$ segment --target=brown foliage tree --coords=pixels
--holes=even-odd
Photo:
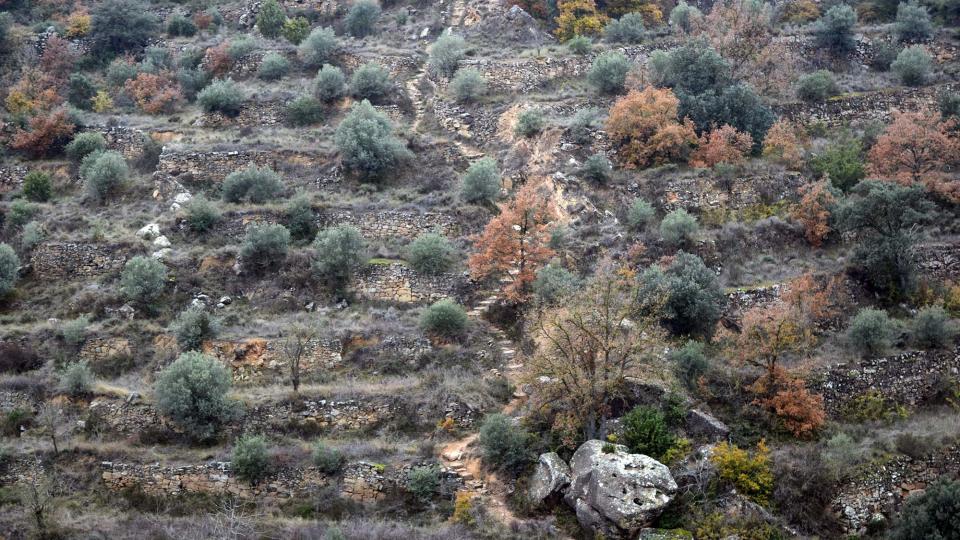
[[[182,93],[179,84],[165,76],[146,73],[141,73],[134,79],[128,80],[125,84],[125,88],[131,95],[143,111],[149,114],[157,114],[165,112],[171,112],[182,97]]]
[[[31,115],[38,112],[48,111],[63,103],[63,99],[57,91],[58,82],[40,69],[25,69],[16,84],[10,89],[4,102],[7,110],[13,115]]]
[[[697,140],[693,124],[688,118],[681,123],[677,120],[679,101],[671,90],[648,87],[641,91],[632,90],[625,96],[621,98],[611,107],[606,126],[607,131],[618,151],[619,156],[627,167],[645,167],[667,163],[685,161]]]
[[[43,157],[65,144],[76,128],[63,107],[45,114],[41,113],[31,118],[27,130],[18,129],[14,136],[11,144],[12,148],[25,152],[35,158]]]
[[[475,252],[469,257],[468,264],[471,275],[476,279],[496,277],[508,283],[504,291],[510,299],[519,300],[528,294],[537,270],[554,256],[554,251],[548,247],[552,221],[558,216],[552,202],[552,192],[542,183],[523,185],[511,202],[499,205],[500,213],[489,222],[482,233],[475,238]]]
[[[40,67],[42,71],[56,81],[59,87],[64,83],[69,75],[74,69],[79,58],[78,54],[70,48],[69,42],[57,36],[52,36],[45,42],[44,51],[40,59]]]
[[[743,163],[753,144],[752,138],[749,133],[740,132],[731,126],[726,124],[721,127],[702,135],[699,140],[699,145],[691,157],[690,166],[706,168],[712,167],[720,163],[735,164]]]
[[[231,70],[235,62],[228,52],[229,43],[225,42],[217,46],[208,48],[205,53],[203,64],[205,69],[215,77],[221,77]]]
[[[803,147],[796,126],[786,120],[779,120],[768,130],[763,143],[763,156],[786,167],[791,170],[799,170],[803,165]]]
[[[821,246],[823,241],[832,230],[829,225],[830,209],[836,204],[836,200],[829,188],[829,180],[825,179],[821,181],[799,187],[801,199],[794,212],[794,216],[804,227],[806,238],[811,245],[815,247]]]
[[[802,379],[781,370],[777,372],[773,378],[764,375],[751,386],[751,390],[761,396],[769,396],[758,398],[755,403],[775,414],[783,424],[785,428],[798,438],[808,438],[824,424],[826,417],[823,402],[823,396],[811,393]]]

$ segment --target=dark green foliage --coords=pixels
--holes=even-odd
[[[310,67],[317,68],[331,60],[339,45],[333,29],[328,27],[319,27],[313,29],[307,37],[298,48],[298,55],[306,67]]]
[[[691,6],[683,0],[682,0],[670,11],[669,20],[671,26],[675,27],[686,33],[690,33],[693,28],[693,23],[702,17],[702,13],[697,7]]]
[[[471,102],[475,101],[486,93],[487,87],[486,81],[479,71],[473,68],[465,68],[457,71],[450,83],[450,91],[457,102]]]
[[[174,13],[168,20],[166,29],[169,36],[174,37],[182,36],[187,37],[191,37],[195,35],[197,30],[196,25],[189,19],[178,13]]]
[[[903,84],[910,86],[921,86],[930,78],[933,70],[933,59],[923,46],[917,45],[905,48],[901,51],[890,67],[893,72],[897,74]]]
[[[317,231],[316,222],[316,217],[310,199],[304,194],[299,194],[288,202],[284,209],[285,223],[293,239],[301,241],[311,239],[314,237]]]
[[[663,456],[674,444],[674,438],[669,431],[664,415],[659,410],[645,406],[637,406],[621,418],[623,429],[623,443],[630,448],[630,452],[642,454],[661,460]]]
[[[797,95],[800,99],[811,102],[815,102],[822,101],[838,93],[838,88],[832,73],[826,70],[819,70],[812,73],[806,74],[802,76],[798,79],[797,90]]]
[[[108,83],[114,87],[122,87],[126,81],[137,77],[139,70],[138,65],[128,62],[126,58],[117,58],[110,63],[106,71],[106,78]]]
[[[448,271],[453,265],[455,261],[456,251],[453,245],[441,234],[433,232],[420,235],[410,244],[408,259],[410,266],[420,273],[437,275]]]
[[[18,279],[20,264],[19,258],[13,248],[5,243],[0,243],[0,296],[4,296],[13,290],[15,284]]]
[[[140,71],[155,74],[172,69],[174,65],[173,57],[170,50],[165,47],[159,46],[150,46],[145,49],[144,57],[140,65]]]
[[[916,233],[913,228],[932,219],[933,204],[925,198],[924,189],[920,186],[905,187],[892,182],[878,181],[863,181],[853,191],[855,196],[850,197],[841,205],[836,213],[837,222],[843,231],[855,233],[859,241],[853,257],[853,262],[868,284],[894,299],[913,292],[916,282]]]
[[[184,205],[184,211],[187,225],[190,230],[196,233],[204,233],[208,231],[221,220],[221,213],[216,204],[206,199],[205,197],[199,195],[194,197]]]
[[[177,80],[181,87],[182,92],[185,98],[190,101],[196,100],[197,95],[210,83],[210,77],[209,73],[202,69],[196,68],[192,69],[182,68],[177,71]]]
[[[495,159],[488,157],[484,157],[471,164],[463,176],[461,186],[461,195],[465,201],[473,203],[491,203],[499,197],[501,185],[501,178]]]
[[[310,23],[305,17],[294,17],[286,20],[281,31],[284,38],[293,45],[298,45],[302,43],[310,33]]]
[[[246,202],[260,204],[279,197],[283,190],[283,184],[279,175],[267,167],[260,168],[251,164],[247,169],[231,173],[224,180],[222,186],[222,194],[225,201],[235,203]]]
[[[389,170],[395,169],[401,162],[412,158],[412,154],[405,146],[403,142],[394,136],[390,121],[384,114],[376,110],[368,100],[354,104],[350,111],[337,128],[333,139],[340,153],[342,162],[346,169],[357,174],[364,180],[378,180]]]
[[[83,181],[89,196],[98,201],[102,201],[121,187],[130,174],[126,161],[120,153],[113,151],[99,151],[87,155],[81,162],[79,169],[80,177]]]
[[[449,299],[444,299],[436,302],[424,310],[419,321],[420,327],[426,333],[447,338],[461,337],[466,329],[468,321],[467,315],[462,306]]]
[[[328,475],[336,474],[342,467],[345,461],[341,452],[337,449],[324,444],[319,441],[314,444],[311,454],[312,460],[319,471]]]
[[[817,43],[821,46],[832,50],[838,53],[847,53],[853,51],[857,45],[854,36],[854,28],[857,22],[857,15],[851,6],[842,3],[832,6],[814,25],[814,33]]]
[[[7,227],[13,230],[19,230],[27,224],[39,211],[39,207],[35,204],[30,203],[21,199],[17,199],[12,202],[8,210],[6,217],[6,223]]]
[[[457,70],[460,61],[464,58],[465,54],[466,43],[462,37],[454,34],[445,33],[438,38],[430,48],[430,55],[428,66],[432,74],[448,77],[452,76]]]
[[[243,435],[235,443],[231,458],[231,468],[238,477],[254,485],[269,474],[269,458],[266,441],[262,436]]]
[[[866,357],[882,355],[889,350],[897,336],[898,330],[896,323],[890,319],[885,311],[866,308],[862,308],[853,318],[847,331],[847,338],[851,347],[857,352]]]
[[[538,270],[532,286],[534,293],[539,301],[546,305],[556,305],[576,290],[580,285],[580,279],[572,273],[557,263],[552,262]]]
[[[870,61],[870,67],[875,70],[881,72],[889,71],[891,63],[895,60],[901,49],[894,44],[883,42],[875,45]]]
[[[694,240],[699,231],[699,226],[695,217],[690,214],[685,209],[681,208],[669,213],[664,217],[660,225],[660,234],[666,244],[672,247],[682,247],[689,246]]]
[[[22,192],[23,196],[29,200],[35,202],[44,202],[49,200],[52,195],[52,181],[50,175],[44,172],[38,171],[30,171],[24,178]]]
[[[145,3],[139,0],[105,0],[92,9],[92,21],[91,36],[94,42],[94,50],[101,58],[107,58],[143,47],[155,37],[158,27],[157,19],[148,8]]]
[[[204,341],[215,338],[219,331],[219,323],[204,307],[196,305],[188,308],[180,313],[172,323],[170,330],[175,336],[182,351],[200,350]]]
[[[257,28],[263,36],[272,39],[279,37],[285,21],[286,17],[283,9],[276,0],[265,0],[261,3],[256,22]]]
[[[923,493],[909,497],[898,518],[890,530],[888,537],[892,540],[951,540],[960,537],[960,481],[940,480],[927,488]]]
[[[713,271],[706,267],[699,257],[680,251],[674,258],[665,271],[656,266],[651,266],[640,277],[642,296],[657,305],[662,302],[662,308],[658,311],[665,326],[675,335],[710,335],[720,317],[726,298]]]
[[[364,37],[374,32],[375,25],[381,14],[381,9],[378,3],[374,0],[357,0],[351,7],[344,21],[347,32],[354,37]]]
[[[344,95],[346,88],[346,79],[342,71],[337,67],[328,64],[324,64],[315,77],[313,83],[313,87],[314,95],[323,102],[331,102],[340,98]]]
[[[538,109],[526,109],[518,115],[514,131],[517,135],[528,138],[539,133],[544,128],[545,124],[543,113]]]
[[[159,298],[164,289],[167,276],[167,270],[164,264],[153,258],[142,256],[135,256],[127,262],[121,274],[120,285],[121,292],[127,299],[149,307]]]
[[[492,467],[511,472],[515,474],[523,471],[536,459],[533,436],[522,428],[514,424],[510,418],[502,414],[492,414],[485,418],[480,428],[479,441],[482,449],[484,461]]]
[[[251,35],[242,35],[230,41],[227,50],[227,54],[232,60],[236,61],[250,54],[258,48],[257,42]]]
[[[175,422],[196,440],[208,440],[216,434],[220,427],[238,417],[239,409],[238,405],[227,397],[232,383],[231,374],[222,363],[199,352],[188,352],[180,355],[178,359],[160,373],[154,387],[154,396],[158,411]]]
[[[593,49],[593,43],[590,37],[578,35],[570,39],[565,44],[571,53],[582,56],[589,54]]]
[[[434,497],[439,490],[440,486],[440,472],[437,466],[430,465],[412,467],[408,472],[406,486],[408,491],[421,501],[428,501]]]
[[[623,54],[617,51],[608,51],[599,55],[593,62],[587,74],[587,81],[601,93],[606,94],[616,94],[623,91],[627,73],[630,69],[630,62]]]
[[[697,387],[698,379],[706,373],[709,368],[709,362],[705,354],[705,346],[702,342],[690,340],[681,347],[670,352],[669,359],[673,365],[674,372],[679,380],[689,389],[693,389]]]
[[[691,95],[696,95],[732,84],[729,63],[703,41],[692,41],[680,47],[665,51],[656,51],[651,55],[650,66],[654,83],[658,86],[671,87],[679,97],[681,93]]]
[[[96,94],[96,88],[93,83],[87,76],[78,73],[74,73],[69,76],[67,93],[70,104],[80,109],[88,110],[92,107],[91,100]]]
[[[833,186],[846,192],[850,190],[864,178],[866,173],[862,156],[862,148],[860,140],[852,137],[844,137],[827,147],[820,156],[816,156],[811,159],[811,168],[820,176],[828,176]]]
[[[650,203],[642,199],[638,198],[633,201],[627,213],[627,224],[631,230],[637,231],[641,231],[649,225],[655,217],[656,211]]]
[[[245,98],[241,89],[232,79],[216,80],[197,94],[197,101],[204,111],[209,112],[219,112],[228,116],[236,116],[240,111]]]
[[[642,42],[646,32],[644,24],[643,17],[640,13],[627,13],[619,19],[610,20],[604,28],[604,39],[609,42],[632,44],[637,44]]]
[[[945,119],[956,119],[960,118],[960,92],[943,91],[938,97],[938,106],[941,116]]]
[[[338,293],[343,291],[357,270],[367,263],[366,247],[358,230],[350,225],[341,225],[336,227],[326,229],[319,232],[313,244],[314,254],[313,271],[316,277]]]
[[[946,311],[941,306],[924,307],[914,316],[911,326],[911,339],[916,346],[929,349],[945,348],[952,344],[957,334],[956,325],[950,320]]]
[[[72,141],[65,147],[65,154],[74,162],[79,163],[88,155],[96,152],[106,150],[107,143],[103,135],[97,132],[84,132],[76,135]]]
[[[359,99],[363,99],[376,100],[386,95],[391,89],[389,74],[386,69],[376,62],[368,62],[356,69],[350,77],[350,91],[351,95]]]
[[[612,175],[613,171],[612,165],[609,159],[603,154],[595,154],[586,159],[580,171],[580,173],[584,178],[598,185],[606,185],[609,181]]]
[[[324,119],[325,113],[324,108],[322,103],[313,97],[309,96],[299,96],[288,104],[285,109],[285,119],[287,124],[294,127],[300,127],[318,124]]]
[[[240,256],[244,267],[256,273],[279,267],[285,261],[290,243],[290,233],[284,226],[277,224],[256,224],[248,227],[240,252]]]
[[[278,80],[285,76],[289,73],[290,65],[286,57],[276,52],[272,52],[265,55],[262,60],[259,68],[258,75],[261,79],[268,80]]]
[[[914,0],[907,2],[901,2],[898,7],[894,31],[899,41],[904,42],[911,42],[928,40],[933,36],[933,26],[930,15],[926,7]]]
[[[205,49],[198,46],[191,46],[184,47],[177,56],[177,67],[184,69],[196,69],[200,67],[205,55]]]

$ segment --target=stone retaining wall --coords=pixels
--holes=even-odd
[[[267,166],[282,174],[287,173],[297,174],[314,179],[319,173],[319,169],[326,163],[326,159],[317,153],[278,149],[274,150],[246,150],[198,152],[194,151],[184,151],[180,148],[165,147],[161,154],[155,178],[159,181],[173,179],[183,184],[200,183],[219,183],[232,172],[254,165],[262,167]]]
[[[357,228],[365,238],[378,240],[399,239],[412,240],[422,234],[436,231],[448,237],[454,237],[460,235],[460,226],[454,216],[438,212],[421,212],[398,210],[366,211],[329,210],[323,213],[321,226],[326,227],[343,224],[351,225]]]
[[[289,361],[283,353],[283,342],[278,339],[270,340],[258,338],[251,338],[237,341],[216,340],[203,343],[203,352],[210,355],[231,367],[234,379],[238,381],[249,381],[266,377],[289,376]],[[301,374],[304,375],[329,369],[340,364],[342,360],[340,343],[335,340],[326,340],[314,339],[307,344],[304,356],[301,360]]]
[[[33,274],[42,279],[63,278],[87,278],[121,270],[128,258],[122,246],[114,245],[65,243],[44,243],[35,248],[30,259]]]
[[[773,175],[759,175],[733,178],[728,189],[724,189],[718,185],[721,181],[708,172],[694,178],[686,177],[671,179],[664,188],[660,203],[667,212],[680,208],[691,210],[706,211],[719,209],[742,210],[783,201],[794,201],[798,199],[797,189],[807,182],[801,173],[789,172]]]
[[[101,363],[123,356],[130,357],[133,353],[131,345],[128,339],[121,337],[108,337],[104,338],[93,338],[86,340],[78,354],[79,359],[95,366]]]
[[[950,83],[941,85],[917,88],[893,88],[873,92],[859,93],[837,96],[820,103],[793,103],[778,108],[780,116],[799,123],[808,124],[821,121],[832,128],[854,121],[879,120],[885,122],[890,121],[892,110],[907,111],[915,111],[929,108],[936,111],[938,95],[944,91],[957,91],[960,87],[959,83]]]
[[[401,262],[370,263],[358,277],[354,287],[357,293],[367,299],[404,303],[428,303],[453,296],[456,285],[457,277],[453,275],[432,276],[420,274]]]

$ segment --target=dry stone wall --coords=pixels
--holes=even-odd
[[[885,122],[890,120],[892,111],[915,111],[929,108],[936,109],[939,93],[946,91],[957,91],[960,87],[959,83],[948,83],[943,85],[915,88],[896,88],[864,93],[859,93],[837,96],[820,103],[811,104],[805,103],[796,103],[785,105],[779,109],[780,116],[795,122],[807,124],[821,122],[832,128],[855,121],[879,120]]]
[[[257,338],[251,338],[238,341],[216,340],[203,343],[203,351],[224,363],[232,369],[234,380],[241,381],[257,380],[266,377],[285,376],[289,371],[289,361],[284,355],[282,341]],[[339,341],[314,339],[307,343],[304,355],[301,360],[301,371],[303,375],[321,371],[335,367],[342,362],[341,347]]]
[[[356,292],[367,299],[403,303],[427,303],[453,296],[456,288],[457,276],[450,275],[431,276],[420,274],[401,262],[369,264],[358,277],[354,288]]]
[[[127,259],[125,246],[113,245],[65,243],[45,243],[40,245],[32,252],[30,260],[33,274],[42,279],[65,278],[87,278],[121,270]]]
[[[939,243],[921,246],[918,250],[919,269],[926,276],[938,280],[944,280],[957,281],[960,277],[960,243]]]
[[[668,212],[680,208],[703,211],[720,209],[741,210],[782,201],[792,201],[798,198],[797,189],[807,182],[800,173],[786,172],[775,175],[758,175],[733,178],[727,190],[718,185],[722,182],[706,169],[695,178],[687,177],[671,178],[664,188],[659,202]]]
[[[267,166],[278,172],[294,172],[312,178],[316,176],[317,172],[327,161],[324,157],[315,153],[292,150],[243,150],[221,151],[183,151],[178,147],[168,147],[163,148],[155,177],[161,184],[165,181],[175,181],[183,184],[198,183],[219,183],[230,173],[254,165],[262,167]]]
[[[367,211],[335,210],[328,210],[323,213],[321,226],[326,227],[343,224],[351,225],[357,228],[365,238],[378,240],[397,239],[411,240],[425,233],[437,231],[448,237],[454,237],[460,234],[460,227],[454,216],[439,212],[420,212],[397,210]]]
[[[121,337],[107,337],[103,338],[92,338],[87,340],[83,345],[78,353],[79,359],[95,366],[102,363],[107,362],[119,357],[128,357],[132,356],[133,352],[131,345],[128,339]]]

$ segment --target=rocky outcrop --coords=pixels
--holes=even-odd
[[[691,409],[687,414],[685,428],[688,434],[714,442],[719,441],[726,440],[730,432],[729,428],[720,420],[705,412],[695,409]]]
[[[577,449],[571,460],[572,483],[564,499],[575,511],[581,525],[612,538],[634,537],[641,528],[650,524],[669,504],[677,490],[677,485],[666,466],[650,457],[639,454],[631,454],[626,446],[605,443],[597,439],[586,442]]]
[[[528,493],[530,500],[536,503],[541,503],[554,494],[559,493],[571,483],[571,469],[555,452],[540,454],[535,471],[531,478]]]

